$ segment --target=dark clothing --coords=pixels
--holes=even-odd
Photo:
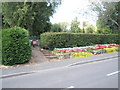
[[[37,41],[33,40],[31,43],[31,44],[34,48],[37,44]]]

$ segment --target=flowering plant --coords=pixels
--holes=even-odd
[[[73,55],[70,57],[74,58],[78,58],[90,56],[98,54],[106,53],[107,51],[107,53],[114,52],[118,52],[118,50],[119,52],[118,47],[120,47],[120,45],[116,44],[103,44],[105,45],[101,45],[89,46],[81,47],[67,48],[55,48],[53,52],[54,52],[55,55],[58,55],[58,57],[62,55],[68,55],[66,54]]]

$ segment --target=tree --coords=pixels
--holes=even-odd
[[[92,25],[88,25],[90,26],[86,26],[85,29],[85,33],[94,33],[95,31],[95,27]]]
[[[120,33],[120,21],[119,23],[120,17],[120,12],[119,14],[120,8],[120,2],[98,2],[96,3],[92,3],[93,7],[93,10],[98,14],[97,27],[99,30],[103,28],[103,29],[106,28],[110,30],[110,32],[115,33]]]
[[[52,32],[62,32],[62,30],[59,24],[52,24],[51,31]]]
[[[73,21],[72,19],[71,26],[71,30],[70,31],[74,33],[81,33],[82,31],[79,26],[80,24],[80,23],[77,18],[77,16]]]
[[[112,32],[110,31],[113,31],[107,28],[103,28],[101,29],[97,29],[97,32],[95,33],[100,34],[111,34]]]
[[[9,2],[4,2],[6,3],[3,3],[2,7],[3,11],[2,16],[3,14],[3,25],[6,29],[6,27],[19,26],[23,27],[28,29],[30,25],[31,26],[32,25],[34,18],[31,14],[32,14],[32,8],[28,5],[24,5],[24,3],[23,2],[19,3],[20,2],[13,2],[15,3],[11,2],[13,3]]]
[[[4,28],[8,27],[19,26],[29,30],[30,35],[34,35],[39,37],[40,34],[44,32],[50,31],[50,16],[52,16],[55,11],[55,9],[58,5],[60,3],[54,2],[49,3],[51,2],[6,2],[2,4],[3,12],[3,24]]]
[[[88,26],[89,24],[89,22],[87,21],[83,21],[83,29],[83,33],[85,33],[85,29],[84,28]]]
[[[66,32],[64,31],[67,31],[67,28],[69,24],[66,22],[62,22],[58,23],[62,30],[62,31]]]
[[[66,22],[62,22],[53,24],[52,23],[51,32],[66,32],[67,30],[68,23]]]

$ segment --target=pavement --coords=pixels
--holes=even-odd
[[[41,52],[39,47],[33,47],[32,50],[32,58],[30,62],[33,63],[41,63],[49,60],[44,56],[42,52]]]
[[[76,64],[72,65],[65,64],[67,65],[63,67],[57,66],[56,67],[56,68],[47,69],[35,71],[36,72],[25,74],[26,75],[22,75],[11,77],[7,77],[2,79],[2,87],[5,88],[118,88],[118,72],[119,74],[118,67],[118,57],[110,58],[111,55],[114,55],[112,54],[107,54],[103,55],[100,55],[98,56],[86,58],[83,59],[86,60],[95,59],[95,57],[97,57],[96,59],[106,57],[104,56],[108,56],[110,57],[106,59],[108,60],[100,60],[95,62],[82,64]],[[70,63],[70,61],[67,60],[65,61]],[[77,61],[77,59],[72,59],[75,60]],[[79,61],[81,60],[79,59],[78,59]],[[48,66],[50,65],[48,64],[47,64]],[[61,64],[63,61],[60,63]],[[51,65],[53,65],[52,63]]]
[[[83,58],[71,59],[67,59],[58,61],[50,62],[44,62],[40,64],[33,65],[27,66],[18,67],[5,69],[2,69],[2,76],[0,78],[5,77],[13,76],[22,74],[31,73],[37,71],[49,70],[55,68],[70,66],[72,66],[82,64],[94,62],[105,60],[109,60],[111,58],[118,58],[118,53],[107,53],[109,54],[104,54],[92,56]]]

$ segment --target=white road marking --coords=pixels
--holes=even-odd
[[[109,74],[106,75],[108,76],[112,76],[110,75],[118,74],[120,71],[115,71],[117,72],[113,72]]]
[[[69,86],[71,87],[66,87],[69,88],[76,88],[73,86]]]

